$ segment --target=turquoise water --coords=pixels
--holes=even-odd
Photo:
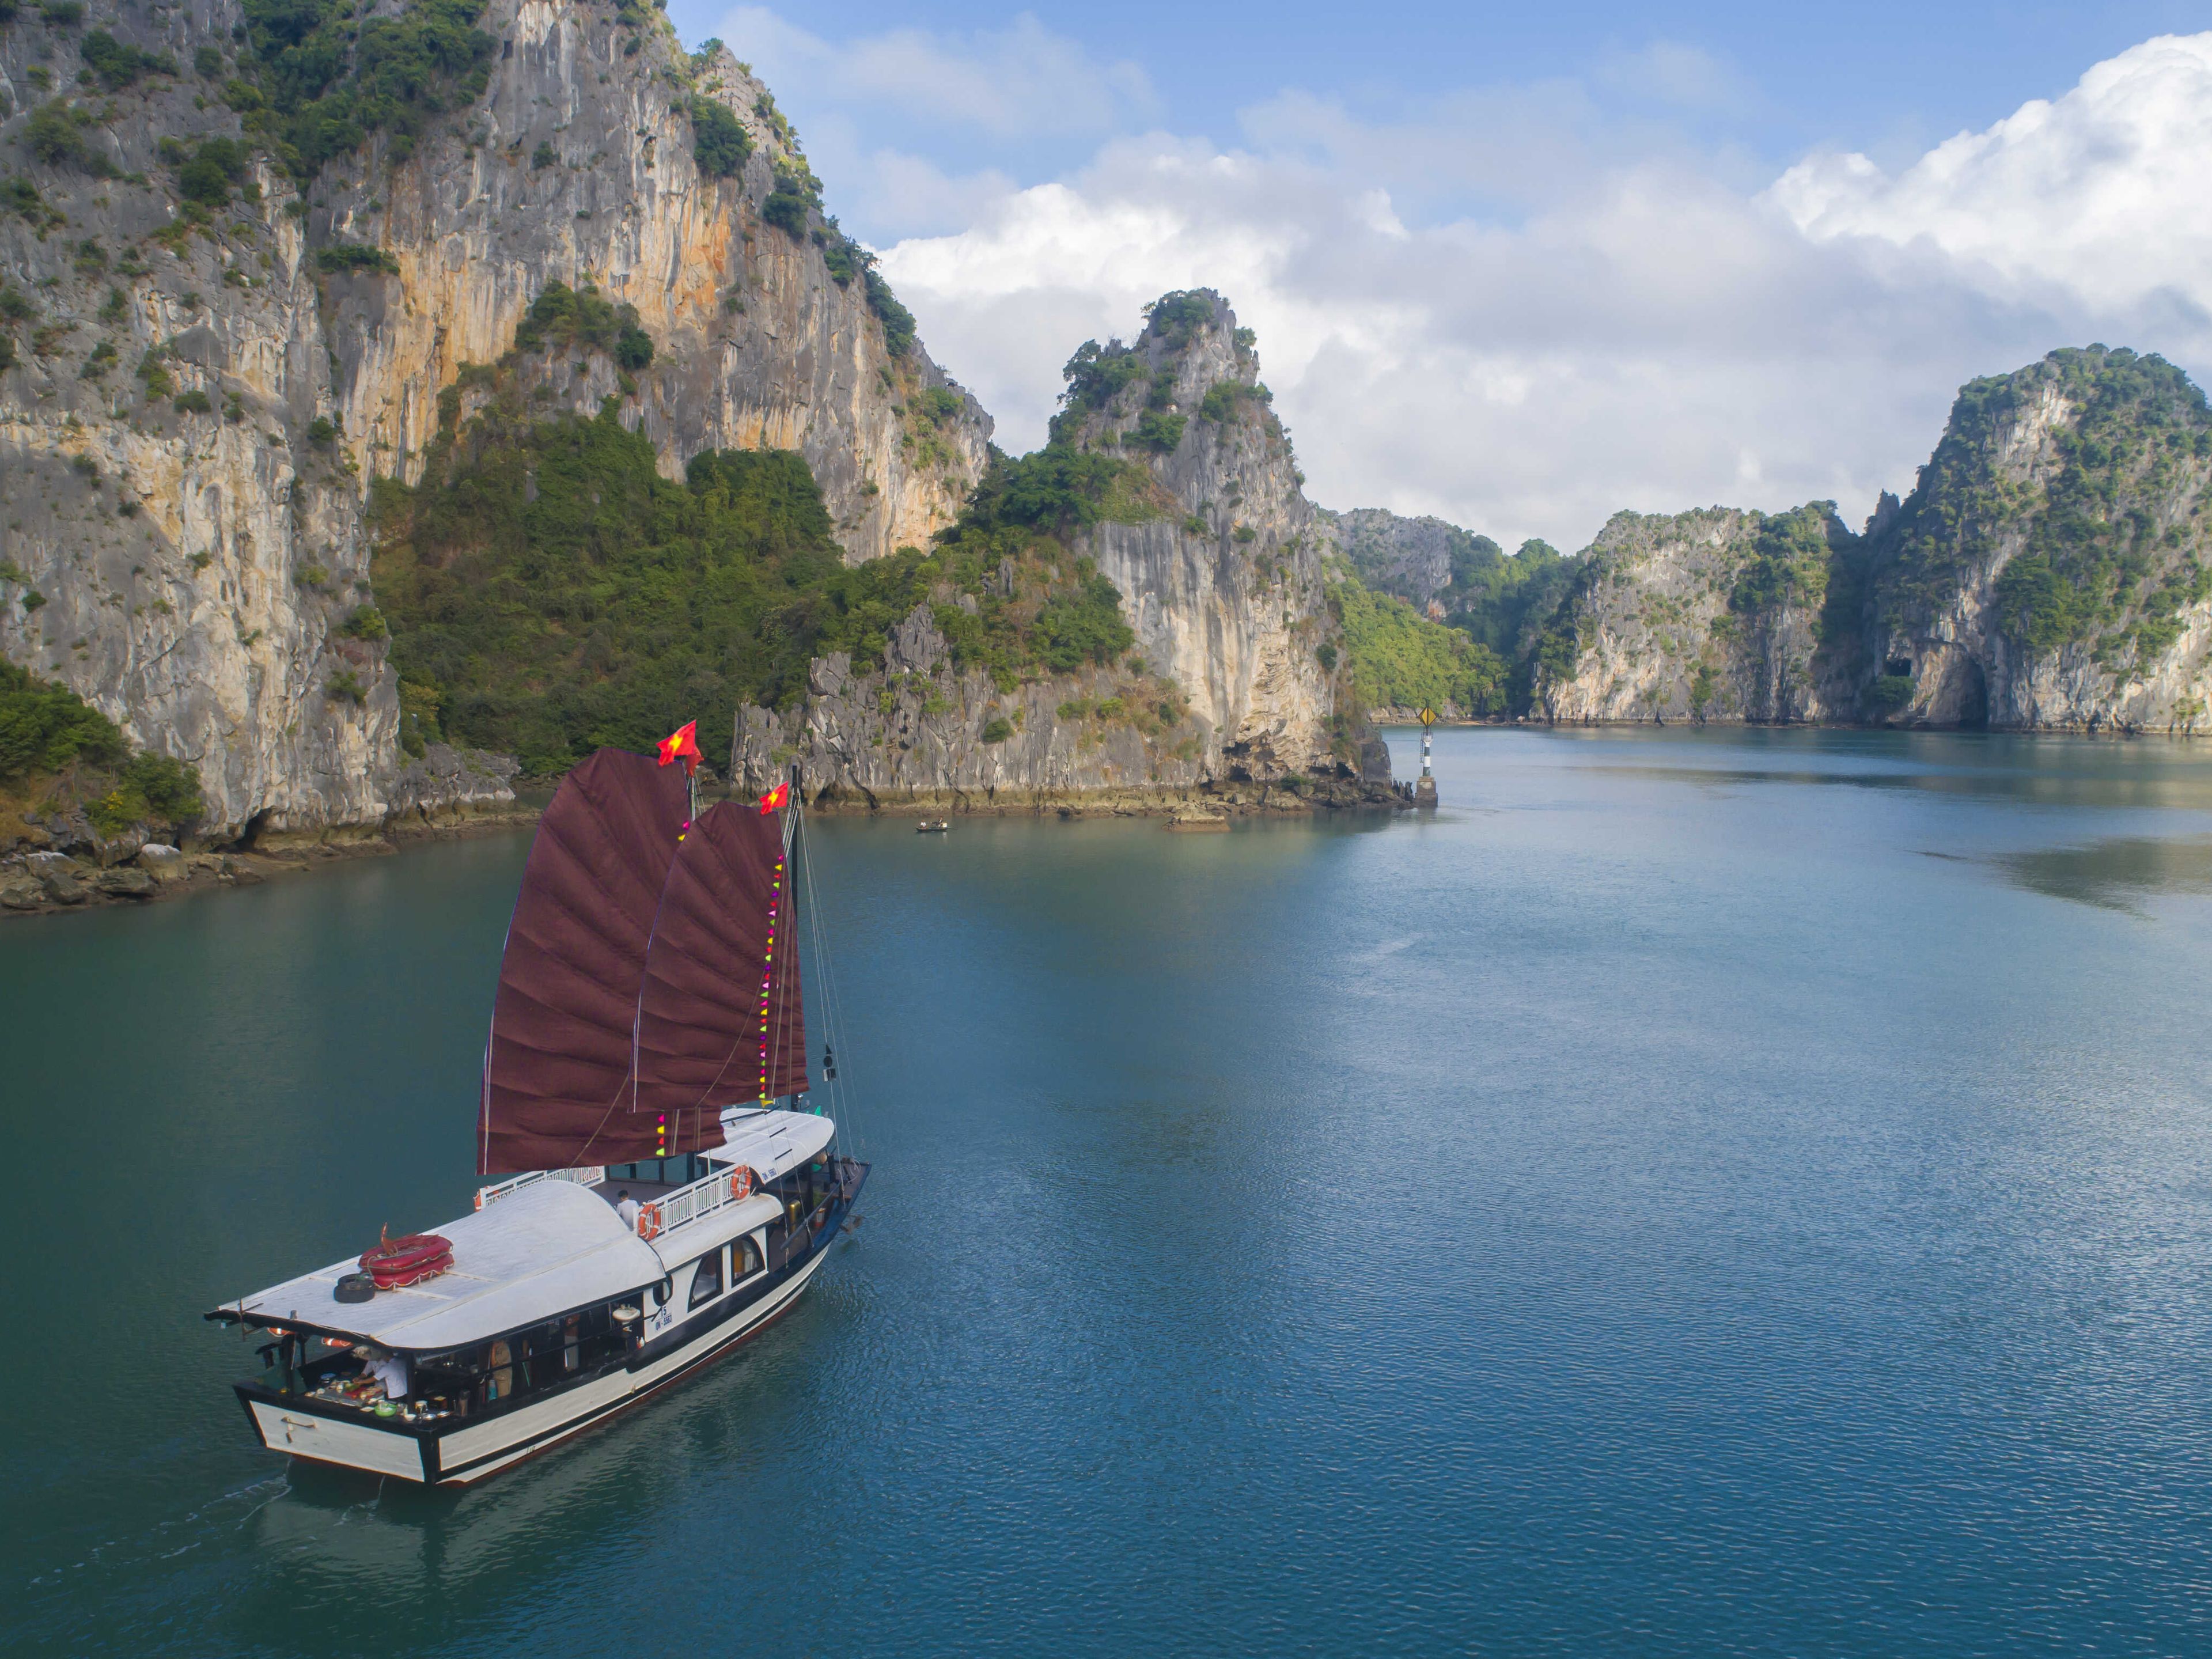
[[[16,1654],[990,1653],[2179,1654],[2212,1650],[2212,751],[2165,744],[1852,734],[1459,732],[1440,737],[1436,818],[1248,825],[1226,836],[1171,836],[1151,823],[963,819],[943,838],[890,821],[817,826],[869,1184],[860,1226],[794,1316],[677,1395],[471,1492],[429,1493],[282,1465],[253,1448],[228,1387],[242,1344],[197,1317],[212,1303],[465,1208],[482,1024],[524,839],[430,846],[240,893],[0,926],[11,1183],[0,1394],[0,1645]]]

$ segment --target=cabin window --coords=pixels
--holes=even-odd
[[[689,1307],[696,1308],[720,1295],[721,1291],[721,1252],[718,1249],[700,1259],[696,1266],[690,1292]]]
[[[543,1388],[557,1383],[567,1370],[575,1368],[568,1362],[569,1340],[566,1321],[556,1321],[532,1330],[523,1340],[526,1343],[528,1380],[532,1386]]]
[[[762,1263],[759,1251],[751,1237],[744,1236],[731,1245],[732,1261],[732,1282],[734,1285],[761,1270]]]
[[[506,1398],[514,1393],[516,1375],[510,1343],[505,1338],[491,1343],[489,1352],[489,1366],[486,1398],[489,1402]]]

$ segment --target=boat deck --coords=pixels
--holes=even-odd
[[[563,1310],[608,1300],[660,1279],[684,1255],[684,1229],[737,1206],[760,1225],[783,1214],[781,1202],[757,1194],[741,1199],[735,1171],[749,1168],[760,1182],[771,1182],[821,1153],[835,1134],[833,1121],[814,1114],[745,1109],[725,1113],[726,1145],[698,1157],[710,1173],[688,1183],[629,1178],[626,1167],[534,1172],[480,1189],[476,1212],[435,1229],[453,1245],[453,1268],[411,1287],[380,1291],[368,1303],[340,1303],[334,1295],[338,1279],[359,1271],[356,1260],[344,1260],[212,1310],[209,1317],[251,1324],[294,1326],[346,1335],[389,1348],[422,1353],[461,1346]],[[638,1203],[655,1206],[653,1242],[623,1224],[613,1206],[625,1188]],[[654,1170],[700,1168],[663,1162]]]

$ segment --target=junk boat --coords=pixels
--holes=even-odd
[[[477,1174],[504,1176],[478,1188],[472,1212],[428,1234],[410,1235],[212,1310],[205,1317],[263,1335],[260,1375],[234,1387],[260,1443],[293,1456],[428,1484],[468,1484],[538,1453],[688,1375],[764,1328],[800,1296],[850,1216],[870,1166],[839,1152],[836,1123],[811,1105],[797,928],[799,810],[786,782],[762,799],[696,809],[694,728],[686,726],[651,757],[603,748],[566,778],[538,827],[505,946],[479,1093]],[[833,1043],[822,1057],[825,1085],[836,1078]]]

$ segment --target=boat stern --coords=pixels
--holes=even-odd
[[[351,1413],[343,1416],[318,1410],[311,1404],[275,1395],[254,1383],[239,1383],[235,1389],[258,1437],[266,1448],[292,1456],[425,1484],[435,1483],[437,1455],[435,1437],[364,1421]]]

